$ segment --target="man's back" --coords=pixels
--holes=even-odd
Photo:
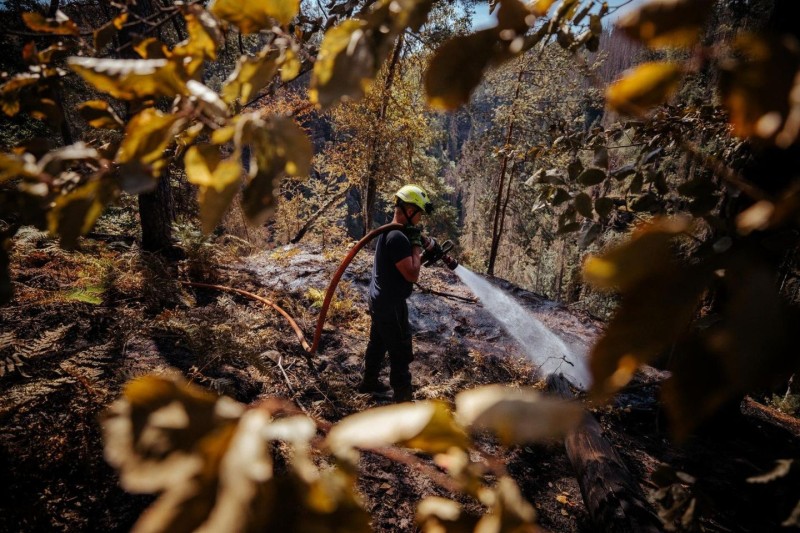
[[[412,292],[413,284],[405,279],[395,265],[398,262],[412,255],[411,243],[401,230],[393,230],[381,235],[378,239],[369,291],[371,309],[377,313],[385,309],[392,309],[398,304],[404,301]]]

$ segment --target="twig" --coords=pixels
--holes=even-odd
[[[292,394],[295,394],[295,391],[291,385],[288,376],[285,371],[283,367],[282,362],[283,355],[280,355],[277,362],[277,365],[281,372],[283,376],[289,390]]]
[[[436,290],[424,287],[418,284],[415,284],[421,292],[435,295],[459,300],[464,301],[468,303],[478,303],[477,299],[461,296],[450,293],[441,292]]]

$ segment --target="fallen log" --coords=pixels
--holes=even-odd
[[[604,436],[600,425],[592,415],[587,412],[581,424],[565,437],[565,446],[568,457],[574,469],[586,508],[597,530],[619,533],[654,533],[663,531],[663,526],[644,496],[639,486],[619,455]],[[547,381],[548,389],[553,393],[565,398],[575,397],[568,380],[559,374],[550,376]]]

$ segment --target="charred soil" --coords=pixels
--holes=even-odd
[[[308,338],[312,335],[322,296],[341,255],[325,255],[303,248],[289,248],[248,258],[223,269],[169,264],[132,250],[86,241],[84,253],[62,251],[44,238],[17,248],[12,265],[16,294],[14,301],[0,309],[0,411],[1,531],[63,531],[128,530],[154,496],[128,494],[119,487],[117,475],[104,461],[101,431],[102,414],[130,378],[175,367],[195,383],[250,405],[277,397],[289,400],[324,425],[388,400],[357,393],[368,326],[364,297],[371,264],[369,254],[363,251],[345,275],[323,334],[320,352],[310,364],[286,320],[264,305],[236,294],[181,285],[177,280],[203,272],[195,281],[216,283],[250,291],[272,299],[296,319]],[[796,458],[800,443],[800,423],[749,398],[684,443],[671,441],[656,398],[667,373],[647,369],[609,404],[592,411],[656,509],[670,525],[690,530],[751,532],[779,531],[800,497],[796,474],[767,483],[747,483],[747,479],[772,470],[776,460]],[[435,267],[425,271],[409,306],[417,358],[412,364],[416,399],[437,398],[452,400],[459,391],[491,382],[543,387],[534,367],[501,329],[451,272]],[[475,454],[504,465],[536,507],[541,528],[561,532],[594,531],[571,467],[560,442],[507,449],[489,437],[480,437]],[[413,466],[375,453],[364,453],[359,490],[376,531],[415,531],[414,513],[417,502],[426,495],[452,495]],[[586,351],[603,327],[598,320],[494,279],[571,346]],[[480,504],[457,497],[469,512],[482,513]]]

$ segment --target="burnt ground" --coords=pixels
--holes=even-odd
[[[7,362],[0,385],[0,531],[64,531],[128,530],[153,497],[125,493],[118,487],[116,474],[103,460],[99,416],[132,377],[173,366],[193,382],[251,405],[275,396],[291,400],[321,421],[329,422],[384,402],[356,392],[368,325],[363,297],[369,276],[370,256],[363,251],[346,273],[322,337],[320,354],[314,357],[315,372],[310,371],[300,345],[283,318],[264,305],[235,294],[180,285],[174,279],[192,279],[235,287],[271,298],[295,318],[310,342],[324,289],[345,251],[324,255],[297,247],[237,260],[221,257],[212,258],[227,267],[215,269],[201,262],[166,265],[155,258],[142,258],[136,250],[86,241],[86,255],[61,251],[45,238],[18,242],[12,261],[16,300],[0,309],[0,362]],[[797,458],[800,447],[800,422],[749,398],[681,445],[672,442],[656,397],[667,374],[648,368],[610,404],[593,410],[609,439],[652,501],[673,524],[684,520],[683,529],[728,532],[788,531],[781,526],[800,497],[797,474],[765,484],[748,483],[745,479],[771,470],[777,459]],[[461,390],[488,383],[541,386],[532,365],[480,305],[462,300],[472,296],[454,274],[440,267],[426,270],[409,305],[417,358],[412,365],[417,399],[440,398],[451,400]],[[506,449],[487,437],[478,441],[476,455],[500,460],[538,510],[539,525],[553,532],[593,532],[570,464],[559,442]],[[448,493],[412,468],[375,454],[364,453],[359,490],[377,531],[415,531],[414,507],[423,496]],[[603,327],[600,321],[494,279],[576,350],[586,350]],[[466,502],[468,510],[479,512],[477,504]],[[427,293],[427,288],[450,296]]]

